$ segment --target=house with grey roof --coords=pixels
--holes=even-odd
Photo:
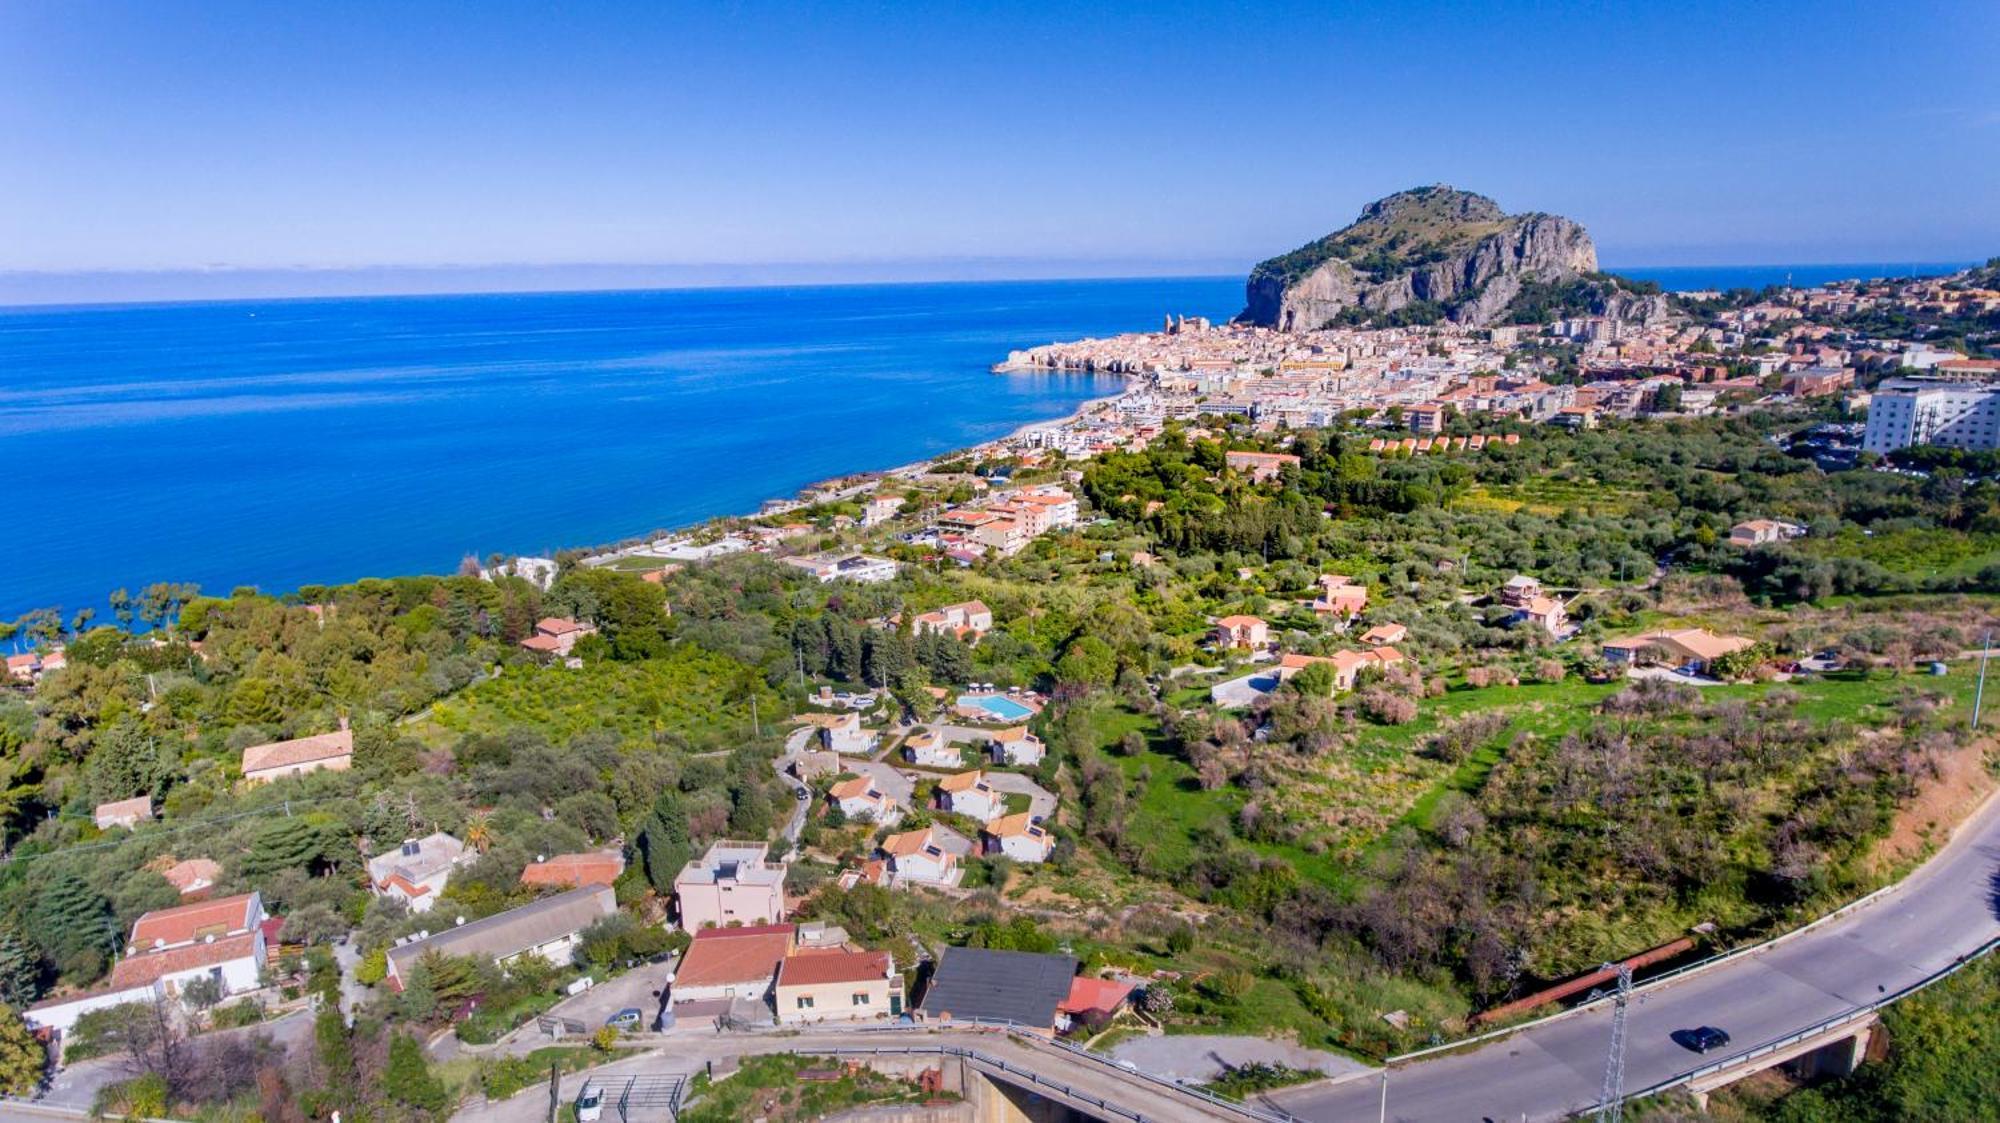
[[[388,980],[399,991],[403,989],[409,972],[423,955],[433,951],[449,956],[489,958],[503,966],[525,955],[534,954],[556,965],[569,963],[580,933],[597,921],[618,911],[614,891],[609,885],[591,885],[541,899],[524,906],[470,922],[462,922],[434,934],[425,933],[392,947],[387,954]]]
[[[1057,1021],[1058,1007],[1069,996],[1078,961],[1071,956],[1004,950],[950,947],[943,950],[916,1014],[923,1021],[981,1020],[1009,1023],[1053,1035]]]

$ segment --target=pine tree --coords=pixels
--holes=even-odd
[[[288,816],[272,821],[257,835],[244,859],[244,872],[254,877],[288,869],[298,869],[313,872],[326,861],[327,843],[325,831],[316,823],[306,816]]]
[[[391,1040],[384,1080],[384,1090],[390,1098],[410,1108],[428,1115],[439,1113],[447,1106],[448,1093],[441,1081],[430,1072],[417,1041],[406,1034],[397,1034]]]
[[[693,849],[689,835],[685,811],[676,792],[666,791],[657,798],[638,838],[638,844],[648,881],[656,891],[662,894],[671,893],[675,877],[693,856]]]
[[[35,949],[14,928],[0,929],[0,1002],[19,1008],[35,1000],[40,995],[42,968],[40,959]]]
[[[119,943],[109,903],[103,895],[73,874],[56,875],[32,900],[29,910],[29,929],[48,957],[60,964],[81,953],[90,952],[109,958]]]

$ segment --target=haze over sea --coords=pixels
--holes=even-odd
[[[843,472],[890,467],[1000,436],[1118,390],[1116,378],[988,373],[1009,350],[1068,338],[1154,328],[1167,312],[1223,319],[1241,309],[1239,277],[315,299],[49,308],[0,308],[0,446],[13,469],[0,619],[40,606],[99,606],[112,588],[190,580],[217,594],[247,583],[272,591],[373,576],[450,571],[465,554],[532,553],[603,543],[735,512]],[[1826,279],[1825,266],[1632,270],[1676,289]]]

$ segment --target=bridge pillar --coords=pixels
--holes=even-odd
[[[1789,1062],[1787,1067],[1795,1077],[1806,1080],[1849,1076],[1864,1062],[1875,1024],[1870,1022],[1859,1027],[1853,1035],[1829,1043]]]

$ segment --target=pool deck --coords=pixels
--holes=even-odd
[[[1033,719],[1043,708],[1041,703],[1022,696],[992,693],[960,694],[955,701],[953,713],[968,720],[1007,726],[1022,724]],[[982,703],[997,702],[1022,710],[1019,714],[1000,714]]]

